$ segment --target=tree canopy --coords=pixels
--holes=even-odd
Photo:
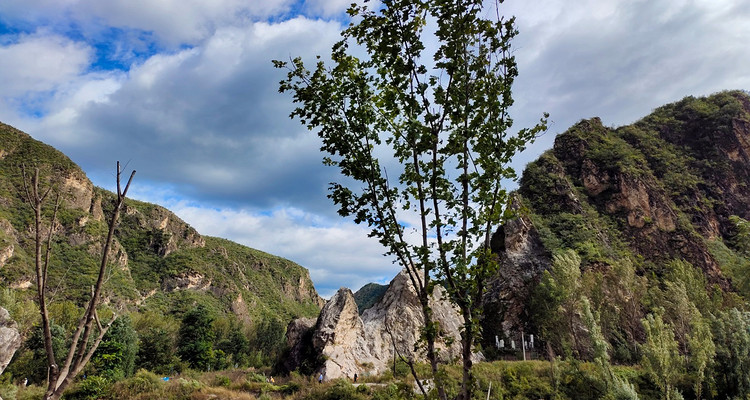
[[[370,236],[377,238],[400,265],[409,270],[411,281],[419,295],[425,318],[426,351],[435,375],[439,375],[433,347],[437,332],[427,300],[436,281],[443,285],[463,315],[462,353],[465,367],[461,398],[469,398],[472,343],[478,333],[477,321],[485,282],[497,269],[489,254],[490,237],[502,219],[508,198],[503,182],[516,176],[508,162],[546,127],[546,113],[535,127],[513,131],[509,109],[513,104],[511,86],[518,72],[510,43],[517,33],[513,19],[501,17],[500,2],[496,2],[497,11],[485,9],[483,1],[428,1],[386,0],[376,9],[353,5],[348,12],[354,22],[342,32],[342,39],[332,47],[330,67],[320,60],[312,71],[307,69],[301,59],[274,62],[276,67],[289,69],[287,77],[280,84],[280,92],[291,92],[298,106],[291,114],[321,137],[325,164],[339,168],[346,180],[331,184],[329,197],[339,206],[339,213],[371,228]],[[439,397],[447,397],[439,383]]]

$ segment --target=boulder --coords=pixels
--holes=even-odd
[[[10,362],[13,356],[22,343],[21,336],[18,330],[16,322],[11,319],[7,310],[1,307],[0,308],[0,375]]]

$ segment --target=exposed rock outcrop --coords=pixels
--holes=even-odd
[[[17,349],[21,346],[22,342],[20,334],[18,330],[16,322],[11,319],[7,310],[1,307],[0,308],[0,375],[10,362]]]
[[[529,316],[528,306],[532,289],[538,282],[542,274],[551,264],[551,254],[543,245],[536,229],[529,218],[525,216],[519,216],[499,228],[492,238],[491,245],[492,251],[500,257],[498,273],[488,284],[484,299],[483,327],[485,346],[495,346],[495,335],[500,339],[507,339],[524,329]],[[519,202],[514,202],[517,211]]]
[[[195,272],[186,272],[173,277],[167,278],[164,280],[163,285],[164,290],[168,292],[180,290],[205,290],[209,288],[212,282],[202,274]]]
[[[341,377],[352,376],[356,371],[360,373],[369,364],[374,364],[379,360],[371,352],[367,342],[364,324],[358,313],[358,309],[352,293],[348,288],[341,288],[324,306],[318,319],[312,339],[314,349],[325,358],[324,364],[320,371],[326,379],[335,379]]]
[[[405,269],[393,279],[383,297],[360,316],[353,294],[348,288],[341,288],[324,306],[314,328],[310,328],[314,356],[322,361],[316,375],[321,372],[326,380],[366,373],[381,373],[388,368],[389,361],[398,356],[417,361],[425,361],[423,352],[414,350],[424,321],[418,298]],[[438,286],[430,300],[434,316],[440,327],[440,339],[436,345],[441,359],[448,360],[460,356],[460,332],[461,320],[458,312],[447,299],[443,289]],[[288,345],[292,349],[289,361],[286,366],[291,370],[300,366],[303,348],[305,321],[295,320],[289,327],[287,334]]]
[[[312,343],[312,337],[317,320],[313,318],[297,318],[289,323],[286,330],[286,335],[287,347],[289,351],[283,359],[282,364],[287,370],[303,369],[309,372],[316,366],[303,364],[310,363],[314,364],[317,360]]]

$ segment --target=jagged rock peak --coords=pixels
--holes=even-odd
[[[407,271],[403,269],[391,282],[381,299],[359,316],[352,292],[346,288],[341,288],[325,305],[312,332],[312,345],[318,358],[325,361],[315,374],[323,373],[325,380],[353,376],[353,374],[378,374],[388,369],[390,361],[399,356],[416,361],[425,361],[425,354],[421,351],[415,351],[415,345],[419,339],[424,320],[420,303]],[[440,327],[440,338],[436,344],[440,359],[449,360],[460,356],[460,328],[462,323],[459,313],[449,301],[443,288],[437,285],[430,301],[433,314]],[[297,328],[306,326],[302,321],[291,324],[295,329],[288,331],[287,340],[292,351],[289,359],[302,360],[301,352],[304,346],[300,344],[302,336]],[[290,369],[296,369],[300,364],[291,362],[286,365]]]
[[[318,354],[324,355],[325,361],[319,372],[323,374],[326,379],[335,379],[341,377],[353,376],[354,373],[361,373],[368,363],[372,363],[376,361],[370,351],[366,342],[363,322],[359,315],[357,306],[351,290],[347,288],[340,288],[336,294],[328,301],[321,311],[312,338],[312,344]]]

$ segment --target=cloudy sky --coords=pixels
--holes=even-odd
[[[338,217],[326,196],[327,183],[337,179],[335,171],[322,166],[317,137],[287,117],[293,106],[289,97],[276,93],[283,72],[272,68],[270,60],[328,54],[345,21],[346,0],[1,0],[0,5],[0,119],[63,151],[84,169],[96,185],[112,188],[114,162],[119,159],[138,171],[131,197],[164,205],[205,234],[223,237],[290,259],[308,268],[319,292],[328,297],[341,285],[356,289],[370,281],[387,282],[398,270],[364,229]],[[514,162],[519,168],[551,146],[555,135],[581,119],[599,115],[605,124],[615,126],[633,122],[660,105],[691,95],[704,95],[727,89],[750,89],[750,2],[743,0],[505,0],[500,12],[516,16],[520,34],[514,44],[521,74],[514,89],[516,101],[513,114],[518,127],[532,125],[545,110],[553,121],[548,132]]]

